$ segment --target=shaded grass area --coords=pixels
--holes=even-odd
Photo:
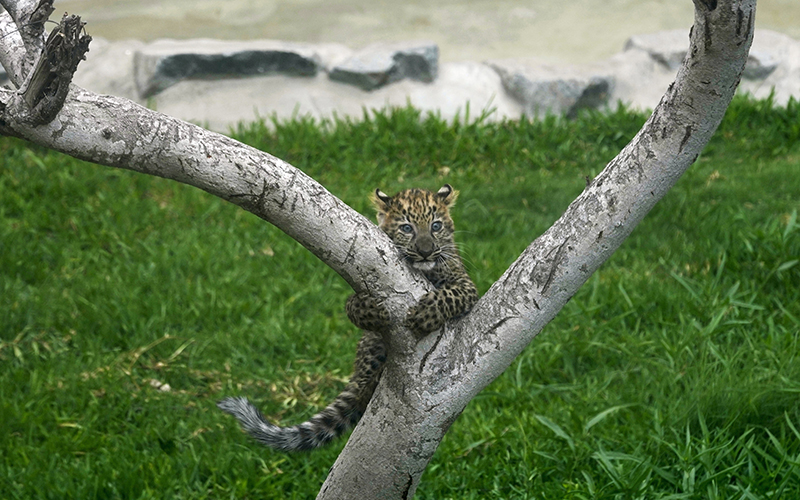
[[[311,454],[288,455],[263,449],[245,439],[233,421],[213,406],[222,396],[247,395],[270,417],[289,425],[307,418],[338,393],[349,374],[358,334],[342,312],[349,288],[337,275],[279,231],[251,215],[195,189],[164,180],[88,164],[7,139],[0,141],[0,498],[313,498],[345,440]],[[739,97],[699,161],[510,368],[471,403],[450,430],[424,476],[417,498],[800,498],[800,239],[797,218],[800,193],[800,108],[792,101],[785,109]],[[454,216],[467,267],[483,293],[535,236],[543,232],[641,126],[646,116],[624,110],[533,122],[451,124],[406,108],[356,122],[316,123],[301,119],[290,123],[242,125],[233,135],[298,166],[360,212],[370,214],[367,196],[376,186],[390,193],[413,185],[435,189],[447,181],[462,192]]]

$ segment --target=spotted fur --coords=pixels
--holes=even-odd
[[[380,228],[391,238],[400,254],[410,266],[422,272],[435,289],[422,297],[418,303],[409,310],[405,325],[419,337],[423,336],[442,327],[446,321],[464,314],[470,310],[478,297],[476,288],[465,270],[453,238],[454,225],[449,212],[459,194],[447,183],[436,193],[420,189],[405,190],[392,197],[379,190],[375,191],[373,199]],[[367,295],[353,295],[348,300],[346,309],[349,318],[358,328],[381,331],[386,328],[387,314]]]
[[[419,338],[442,327],[446,321],[467,313],[478,299],[477,290],[465,270],[453,239],[454,227],[449,212],[459,194],[447,183],[436,193],[420,189],[405,190],[392,197],[379,190],[375,191],[373,199],[380,228],[391,238],[404,260],[412,267],[420,271],[435,289],[423,296],[409,311],[404,324]],[[364,331],[357,350],[353,375],[345,389],[329,406],[306,422],[290,427],[279,427],[267,421],[255,406],[245,398],[228,398],[218,403],[218,407],[236,417],[245,431],[262,444],[279,450],[292,451],[308,450],[324,445],[355,425],[363,414],[381,375],[386,358],[386,348],[378,332],[386,331],[389,326],[388,313],[371,296],[354,294],[349,297],[346,304],[347,315],[353,323]]]

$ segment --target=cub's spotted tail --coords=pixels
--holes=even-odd
[[[348,406],[348,402],[339,398],[332,404],[320,413],[314,416],[306,422],[290,427],[281,427],[273,424],[266,420],[261,413],[246,397],[231,397],[216,403],[219,408],[237,418],[243,429],[253,438],[264,445],[282,451],[307,451],[324,445],[347,430],[357,422],[361,415],[355,408]]]
[[[354,373],[344,391],[330,404],[326,408],[303,423],[289,427],[281,427],[268,422],[261,413],[247,398],[241,397],[226,398],[216,404],[221,409],[237,418],[245,432],[262,444],[275,449],[285,451],[307,451],[324,445],[353,427],[362,416],[379,380],[386,358],[384,344],[377,334],[365,331],[358,345]]]

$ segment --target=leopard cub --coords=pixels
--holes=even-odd
[[[377,211],[379,226],[392,240],[403,258],[410,266],[422,272],[436,289],[423,296],[419,302],[409,310],[405,325],[419,338],[442,327],[446,321],[462,315],[470,310],[478,297],[476,288],[463,266],[459,253],[453,239],[454,225],[449,212],[459,194],[447,183],[436,193],[420,189],[405,190],[392,197],[379,190],[375,191],[373,201]],[[346,309],[349,319],[362,330],[379,331],[387,329],[387,313],[369,295],[351,295],[347,301]]]
[[[420,189],[405,190],[392,197],[379,190],[375,191],[373,198],[380,228],[391,238],[404,260],[412,267],[422,272],[435,289],[423,296],[409,311],[404,324],[419,338],[442,327],[446,321],[467,313],[478,299],[476,288],[466,272],[453,239],[454,227],[449,212],[459,194],[450,185],[446,184],[435,193]],[[305,422],[291,427],[281,427],[269,422],[247,398],[228,398],[218,403],[218,407],[236,417],[245,431],[264,445],[280,450],[289,451],[309,450],[324,445],[354,426],[364,413],[380,378],[386,361],[387,352],[380,333],[388,328],[388,313],[368,295],[352,295],[347,299],[346,312],[351,321],[364,331],[358,345],[353,374],[347,386],[331,404]]]

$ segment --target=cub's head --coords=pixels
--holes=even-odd
[[[422,271],[428,271],[434,268],[437,263],[457,253],[452,239],[454,228],[448,209],[455,203],[458,193],[447,183],[435,193],[421,189],[411,189],[402,191],[394,196],[388,196],[377,188],[372,199],[376,209],[379,226],[393,241],[406,260],[414,267]]]

